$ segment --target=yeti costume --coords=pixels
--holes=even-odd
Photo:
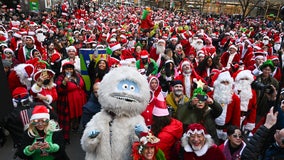
[[[143,129],[147,130],[144,120],[141,114],[145,109],[149,101],[150,95],[150,89],[147,81],[135,68],[123,66],[112,70],[107,74],[106,74],[101,82],[98,92],[98,98],[102,108],[101,112],[97,113],[87,124],[81,139],[81,145],[86,154],[85,160],[127,160],[131,159],[131,147],[134,141],[138,141],[138,137],[135,134],[135,125],[142,125]],[[93,137],[93,133],[99,133]]]

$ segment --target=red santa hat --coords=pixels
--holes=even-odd
[[[41,119],[48,119],[49,121],[50,117],[49,111],[46,106],[42,105],[38,105],[36,106],[35,106],[32,112],[32,115],[30,119],[32,122],[32,120]]]
[[[206,129],[202,124],[196,123],[192,123],[194,124],[190,124],[187,128],[186,134],[185,132],[182,138],[182,144],[184,148],[185,151],[188,152],[192,152],[193,150],[190,145],[188,141],[188,139],[191,135],[196,134],[200,134],[204,135],[207,140],[211,139],[211,138],[210,134],[208,134]],[[193,151],[197,154],[198,151]],[[201,154],[203,153],[198,153],[198,155]],[[206,143],[208,143],[207,141]]]
[[[74,46],[70,46],[66,48],[66,50],[67,52],[72,51],[78,52],[77,51],[77,50]]]
[[[166,44],[165,40],[163,39],[159,39],[157,43],[162,43]]]
[[[251,82],[250,83],[254,81],[254,77],[250,70],[241,70],[237,71],[234,75],[235,79],[235,81],[238,81],[242,79],[243,78],[249,78],[247,79]]]
[[[25,36],[26,40],[28,38],[32,40],[34,44],[35,42],[35,40],[33,36],[27,35],[29,36]]]
[[[34,66],[31,64],[24,64],[24,70],[25,72],[24,73],[26,77],[31,78],[32,78],[34,71]]]
[[[112,43],[111,45],[110,43],[110,48],[112,51],[113,52],[117,50],[121,49],[121,44],[119,43]]]
[[[229,71],[225,71],[221,72],[218,74],[213,75],[217,77],[215,81],[214,80],[214,84],[213,86],[219,85],[222,81],[227,81],[230,83],[228,84],[233,84],[234,81]]]
[[[178,41],[178,37],[177,39],[176,35],[173,35],[170,39],[172,42],[173,40]]]
[[[271,55],[270,57],[269,55],[267,59],[269,59],[273,61],[274,60],[279,60],[278,56],[275,55]]]
[[[140,53],[140,58],[143,59],[148,58],[149,54],[146,50],[142,50]]]
[[[62,59],[60,54],[58,53],[53,53],[51,56],[51,65],[52,65],[56,62],[60,61]]]
[[[192,33],[191,32],[187,33],[188,32],[183,32],[185,33],[180,34],[182,38],[188,40],[189,39],[191,35],[188,33]]]
[[[41,69],[43,70],[38,70],[34,75],[33,77],[34,81],[37,81],[39,77],[40,78],[41,75],[43,74],[48,75],[49,80],[50,79],[53,78],[55,74],[52,70],[48,69]]]
[[[234,49],[237,51],[239,49],[234,45],[230,45],[229,48],[229,50],[233,48]]]
[[[205,52],[201,49],[202,50],[197,51],[197,57],[201,57],[199,56],[203,57],[202,56],[204,57],[205,56]]]
[[[12,35],[17,38],[22,38],[22,36],[20,32],[16,32]]]
[[[281,43],[281,37],[278,35],[274,37],[274,43]]]
[[[267,53],[267,52],[260,48],[260,49],[254,52],[254,59],[261,58],[262,58],[266,59]]]
[[[13,50],[9,48],[5,48],[3,51],[4,55],[5,54],[11,53],[14,57],[14,51]]]
[[[190,66],[191,62],[189,60],[185,59],[183,61],[182,60],[180,64],[180,68],[182,71],[182,67],[185,65],[189,64]]]
[[[14,99],[22,99],[26,98],[29,94],[28,90],[24,87],[18,87],[14,89],[12,93],[13,100]]]
[[[153,115],[159,117],[164,116],[168,116],[169,114],[169,112],[164,98],[160,93],[157,98],[154,99],[154,105],[155,103],[152,113]]]

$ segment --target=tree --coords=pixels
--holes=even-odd
[[[241,4],[242,13],[242,17],[243,19],[249,15],[252,10],[256,7],[262,2],[264,1],[262,0],[239,0],[240,6]]]

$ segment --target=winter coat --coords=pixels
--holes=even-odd
[[[191,105],[189,101],[187,104],[178,108],[177,113],[177,119],[181,121],[183,123],[184,127],[185,130],[189,124],[195,123],[199,123],[203,124],[207,131],[212,137],[213,138],[215,143],[218,144],[219,141],[217,135],[216,129],[215,118],[219,117],[220,116],[222,112],[222,108],[220,104],[216,102],[203,108],[204,109],[199,109],[194,106]]]
[[[220,150],[223,152],[226,158],[226,160],[241,160],[241,156],[242,152],[246,145],[244,142],[242,142],[238,149],[232,154],[231,153],[229,145],[231,145],[228,143],[230,143],[228,139],[223,143],[223,144],[219,146]]]
[[[175,157],[173,156],[175,152],[175,146],[176,142],[178,142],[182,136],[183,132],[182,123],[179,121],[173,118],[172,118],[170,124],[162,129],[158,135],[157,137],[161,140],[160,141],[158,145],[158,149],[159,148],[164,152],[166,159],[174,159]]]
[[[99,112],[100,112],[101,108],[101,104],[98,102],[98,98],[94,96],[93,92],[90,96],[90,97],[88,101],[83,107],[83,112],[81,120],[82,122],[83,127],[85,127],[88,122],[92,119],[93,115],[94,115]]]

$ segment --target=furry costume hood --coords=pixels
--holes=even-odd
[[[102,105],[102,109],[108,112],[111,112],[115,114],[115,116],[125,116],[130,117],[141,114],[145,109],[149,101],[150,97],[150,89],[147,81],[136,69],[132,67],[123,66],[112,70],[107,74],[106,74],[101,82],[98,92],[98,99],[101,105]]]

